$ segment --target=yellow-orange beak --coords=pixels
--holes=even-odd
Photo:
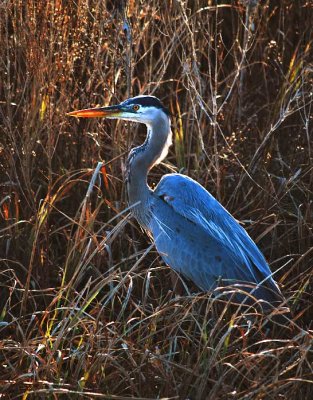
[[[122,111],[120,107],[121,106],[110,106],[106,107],[100,107],[85,109],[70,112],[65,115],[70,116],[81,118],[90,118],[101,117],[116,118],[120,116]]]

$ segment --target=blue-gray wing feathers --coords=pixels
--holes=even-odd
[[[154,238],[156,246],[162,257],[169,266],[185,275],[204,291],[215,287],[219,279],[231,283],[236,283],[240,281],[251,282],[258,284],[265,280],[264,286],[280,295],[280,290],[271,276],[271,272],[264,257],[256,245],[247,233],[215,198],[198,183],[190,178],[179,174],[170,174],[163,177],[151,195],[150,207],[152,215],[149,228]],[[264,300],[270,300],[271,296],[263,293]]]

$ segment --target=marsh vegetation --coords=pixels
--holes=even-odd
[[[125,2],[106,1],[1,1],[0,94],[0,192],[0,392],[7,398],[79,398],[276,399],[313,399],[312,341],[313,209],[312,107],[313,63],[312,4],[308,1],[169,1]],[[174,143],[165,162],[151,171],[149,182],[153,187],[164,173],[179,171],[199,181],[242,223],[267,258],[292,312],[291,323],[281,326],[262,314],[258,305],[245,310],[212,293],[195,293],[191,286],[184,296],[178,297],[172,292],[169,270],[136,222],[130,218],[123,180],[126,156],[131,147],[144,141],[145,127],[107,121],[68,119],[65,112],[99,104],[113,104],[138,93],[157,95],[171,110]],[[99,161],[103,163],[96,176],[94,171]]]

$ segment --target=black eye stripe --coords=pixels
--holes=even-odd
[[[138,105],[144,107],[155,107],[161,109],[169,116],[169,112],[167,108],[165,108],[159,99],[155,97],[151,96],[138,96],[127,100],[122,104],[127,105]]]

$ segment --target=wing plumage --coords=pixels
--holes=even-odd
[[[167,264],[193,281],[201,290],[208,290],[214,288],[220,280],[225,283],[252,282],[256,284],[262,283],[257,292],[257,296],[269,301],[280,296],[280,290],[273,279],[268,265],[264,257],[256,245],[247,233],[215,198],[198,183],[189,177],[178,174],[170,174],[164,176],[152,194],[151,205],[152,216],[149,228],[153,236],[158,250]]]

